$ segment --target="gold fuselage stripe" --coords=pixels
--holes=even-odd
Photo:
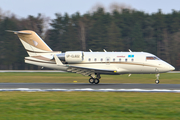
[[[106,64],[124,64],[133,65],[146,66],[152,67],[161,68],[160,66],[152,65],[143,64],[137,63],[121,62],[107,62],[109,63],[105,62],[84,62],[82,63],[77,63],[79,64],[75,63],[67,63],[70,64],[78,64],[76,65],[81,64],[101,64],[99,63]],[[27,60],[37,62],[44,63],[55,64],[54,60],[53,62],[52,60],[53,63],[50,63],[50,60],[48,59],[45,60],[44,58],[44,60],[48,62],[39,61],[35,60],[31,60],[26,58],[25,60]],[[38,58],[39,57],[34,57],[37,58],[38,60]],[[43,59],[39,59],[40,60],[41,60]]]

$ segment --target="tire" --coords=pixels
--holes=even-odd
[[[159,84],[159,80],[155,80],[155,83],[158,84]]]
[[[100,82],[99,79],[96,78],[94,81],[95,84],[98,84]]]
[[[93,84],[95,81],[93,78],[90,78],[89,81],[89,83]]]

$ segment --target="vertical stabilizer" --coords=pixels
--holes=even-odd
[[[10,32],[14,32],[14,34],[17,34],[21,42],[29,55],[30,56],[34,56],[41,55],[43,53],[49,53],[53,52],[49,46],[33,31],[29,30],[24,30],[22,31],[7,31]]]

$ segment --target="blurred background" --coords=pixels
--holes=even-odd
[[[176,70],[180,70],[180,18],[180,12],[177,6],[180,1],[174,0],[176,1],[164,0],[153,0],[149,1],[139,0],[134,1],[132,0],[121,0],[117,2],[109,0],[92,0],[91,2],[80,0],[70,1],[56,0],[52,1],[33,0],[29,1],[17,0],[0,0],[0,69],[7,70],[24,70],[40,69],[40,67],[29,65],[24,63],[24,57],[28,56],[17,36],[11,33],[6,32],[5,30],[33,30],[55,51],[77,51],[82,50],[87,52],[90,48],[94,51],[103,51],[104,48],[108,51],[128,51],[129,48],[133,51],[140,51],[149,52],[155,55],[176,67]]]

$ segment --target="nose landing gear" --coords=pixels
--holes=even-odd
[[[155,81],[156,84],[159,84],[160,80],[159,82],[159,76],[161,75],[157,74],[156,77],[157,79]]]

